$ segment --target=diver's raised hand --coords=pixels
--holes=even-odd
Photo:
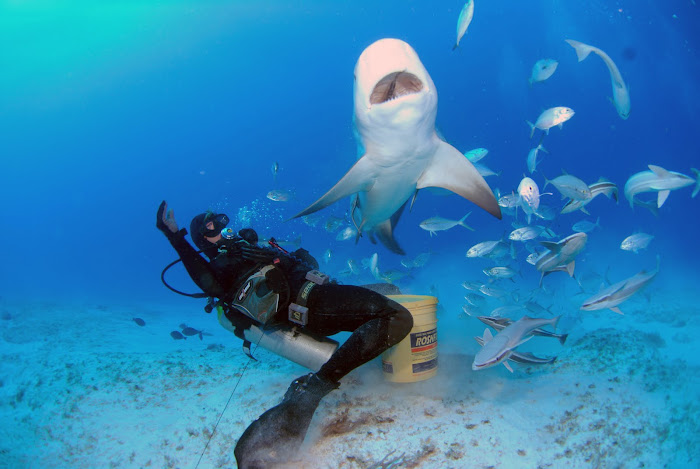
[[[168,210],[167,203],[166,201],[162,201],[158,209],[156,225],[168,238],[173,234],[178,232],[178,226],[172,209]]]

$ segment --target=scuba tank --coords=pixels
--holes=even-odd
[[[339,345],[337,341],[323,336],[319,336],[290,325],[265,329],[254,324],[243,331],[245,340],[258,345],[273,353],[278,355],[316,372],[328,361]],[[217,313],[219,322],[223,327],[231,332],[235,333],[235,328],[225,315],[221,306],[217,306]]]

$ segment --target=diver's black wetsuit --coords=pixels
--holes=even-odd
[[[318,372],[299,377],[291,383],[281,403],[267,410],[246,429],[237,442],[234,452],[239,469],[267,468],[275,464],[286,463],[297,452],[303,441],[314,413],[323,397],[339,386],[339,380],[353,369],[367,362],[402,340],[410,331],[413,325],[412,315],[407,309],[379,293],[357,286],[346,286],[331,283],[312,287],[306,300],[308,310],[306,330],[321,335],[331,335],[345,330],[353,333],[331,356]],[[172,213],[164,200],[158,209],[156,225],[165,235],[178,253],[192,280],[208,295],[228,304],[249,276],[266,266],[273,265],[277,268],[265,269],[265,283],[260,284],[279,295],[280,301],[277,311],[267,323],[289,323],[287,309],[290,302],[295,302],[300,291],[306,282],[305,275],[319,264],[304,250],[297,250],[291,256],[271,248],[257,247],[257,234],[251,229],[239,231],[240,238],[226,239],[222,230],[228,223],[228,217],[210,212],[197,215],[190,225],[191,235],[194,242],[211,261],[208,261],[193,248],[185,238],[186,230],[178,230]],[[244,330],[251,327],[256,322],[234,308],[224,308],[224,312],[235,328],[237,335],[242,338]],[[220,238],[216,245],[206,240],[206,236]],[[227,236],[234,234],[226,231]]]
[[[399,304],[378,293],[359,286],[331,284],[314,286],[305,305],[309,308],[308,323],[304,328],[319,335],[328,336],[343,331],[354,333],[335,352],[316,374],[322,379],[336,383],[353,369],[367,362],[402,340],[411,330],[413,322],[410,312]],[[215,250],[206,253],[213,258],[209,262],[197,252],[184,237],[187,232],[183,229],[168,237],[193,281],[207,294],[225,301],[233,295],[252,269],[256,267],[255,262],[245,260],[233,253],[217,254]],[[277,323],[288,322],[286,309],[290,301],[294,301],[305,280],[305,274],[313,268],[296,257],[268,248],[279,261],[278,266],[283,270],[289,285],[289,293],[274,319]],[[253,320],[233,310],[228,312],[227,317],[236,327],[247,328]]]

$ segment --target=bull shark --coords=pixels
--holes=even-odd
[[[625,120],[629,117],[631,104],[628,89],[616,65],[613,61],[605,52],[598,48],[578,41],[568,39],[564,40],[575,49],[577,56],[579,62],[585,60],[592,51],[599,56],[608,68],[612,84],[613,96],[611,100],[615,107],[620,117]]]
[[[660,208],[666,201],[671,191],[691,185],[696,182],[693,178],[678,172],[668,170],[656,165],[648,165],[650,170],[639,172],[630,177],[625,185],[624,193],[631,206],[636,202],[634,198],[636,194],[655,191],[658,193],[657,198],[657,207]]]
[[[575,258],[585,246],[588,236],[584,233],[575,233],[557,242],[539,242],[549,250],[541,255],[537,260],[535,266],[542,274],[540,281],[541,288],[543,277],[552,272],[560,270],[564,270],[573,278],[575,266]]]
[[[437,135],[435,128],[437,109],[437,93],[434,83],[413,48],[405,42],[397,39],[386,38],[377,41],[366,48],[359,57],[355,69],[354,98],[354,122],[361,156],[347,173],[325,194],[293,218],[301,217],[322,209],[345,197],[356,194],[353,203],[352,217],[358,229],[358,237],[363,232],[375,233],[387,248],[398,254],[405,254],[393,236],[393,231],[406,201],[419,189],[433,187],[447,189],[469,200],[499,219],[501,214],[497,201],[488,185],[471,162],[460,152]]]
[[[654,279],[659,270],[659,260],[657,257],[657,269],[651,272],[642,271],[629,278],[616,283],[602,290],[596,294],[585,300],[580,309],[588,311],[606,309],[610,309],[619,314],[624,314],[618,306],[647,285]]]
[[[532,331],[545,325],[550,325],[555,328],[561,316],[548,319],[532,318],[525,316],[506,327],[495,336],[492,335],[489,329],[486,329],[483,337],[484,345],[480,351],[476,354],[471,368],[476,371],[503,363],[509,371],[513,371],[506,361],[512,354],[514,349],[521,344],[533,337]]]

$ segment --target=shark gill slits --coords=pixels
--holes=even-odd
[[[399,97],[420,92],[423,88],[423,83],[417,76],[405,71],[398,71],[387,75],[376,84],[370,96],[370,104],[380,104]]]

